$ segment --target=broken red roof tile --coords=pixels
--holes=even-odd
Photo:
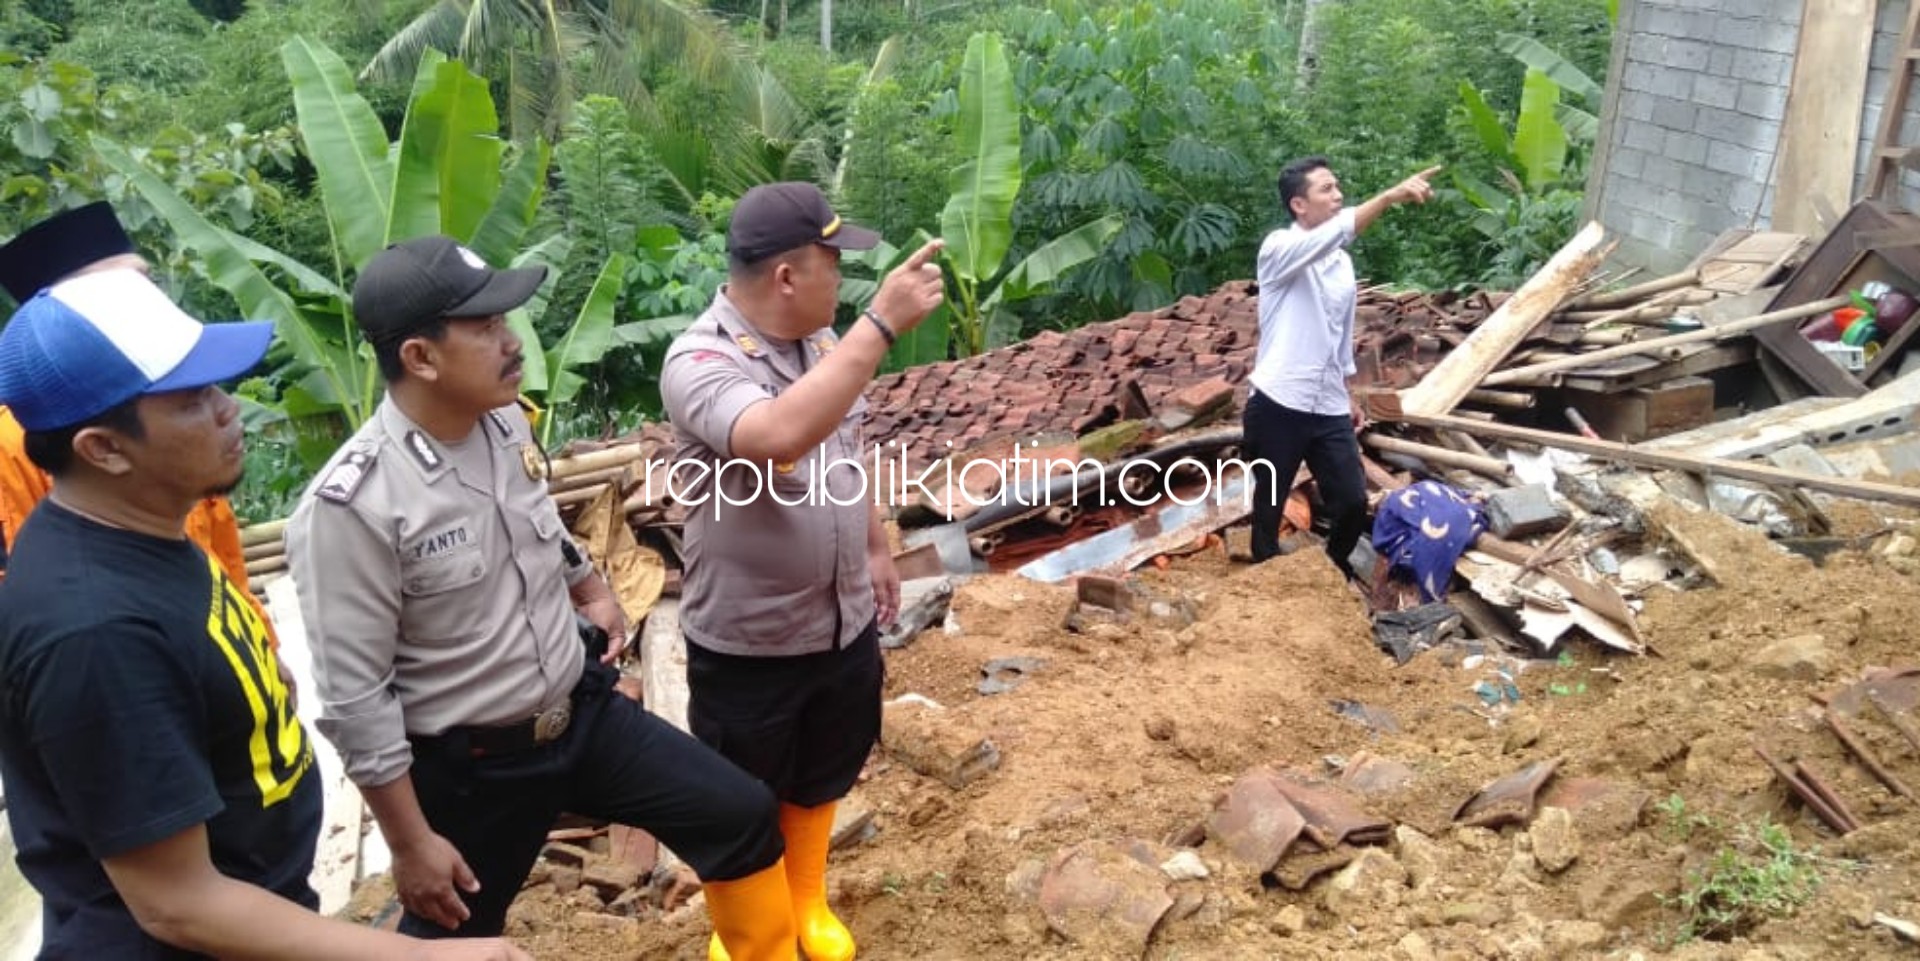
[[[1067,331],[1046,330],[1025,341],[967,359],[922,366],[877,379],[868,391],[868,443],[897,442],[911,464],[923,466],[948,454],[950,440],[958,447],[991,435],[1079,434],[1117,419],[1121,410],[1143,415],[1127,398],[1128,380],[1154,411],[1166,405],[1171,394],[1215,378],[1232,388],[1235,408],[1244,402],[1257,339],[1257,302],[1251,282],[1231,282],[1204,296],[1185,296],[1173,305]],[[1503,295],[1395,294],[1367,289],[1359,299],[1355,343],[1363,373],[1377,371],[1378,380],[1398,386],[1410,384],[1448,348],[1446,342],[1427,336],[1429,347],[1406,335],[1473,326],[1496,308]]]

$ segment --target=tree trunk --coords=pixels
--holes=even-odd
[[[1324,6],[1340,0],[1303,0],[1296,72],[1296,91],[1303,93],[1311,88],[1318,65],[1319,22]]]
[[[776,32],[776,36],[784,35],[785,30],[788,22],[789,8],[789,0],[781,0],[780,4],[778,24]]]
[[[833,5],[832,0],[821,0],[820,14],[821,18],[820,36],[823,52],[831,55],[832,47],[832,33]]]

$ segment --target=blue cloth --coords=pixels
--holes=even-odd
[[[1462,492],[1436,481],[1422,481],[1390,494],[1380,505],[1374,522],[1372,540],[1376,553],[1390,565],[1390,570],[1409,572],[1419,587],[1423,603],[1443,598],[1456,560],[1487,526],[1485,510]]]

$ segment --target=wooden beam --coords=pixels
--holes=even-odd
[[[1669,451],[1650,450],[1626,444],[1454,416],[1402,414],[1402,422],[1438,429],[1453,429],[1484,438],[1557,448],[1644,467],[1724,476],[1769,485],[1807,489],[1873,501],[1920,507],[1920,488],[1842,478],[1810,475],[1752,462],[1690,456]]]
[[[1836,212],[1850,206],[1860,134],[1861,106],[1866,89],[1874,33],[1876,0],[1828,0],[1804,4],[1785,118],[1780,133],[1775,201],[1771,217],[1773,229],[1818,236],[1824,234],[1839,217],[1822,224],[1816,214],[1823,203]],[[1896,79],[1904,79],[1905,71],[1894,70]]]
[[[1641,354],[1662,353],[1671,348],[1689,344],[1714,341],[1761,328],[1817,315],[1847,305],[1849,297],[1839,296],[1687,333],[1666,336],[1500,371],[1486,376],[1482,382],[1485,387],[1525,381],[1533,375],[1589,366],[1600,361]],[[1403,410],[1413,411],[1403,403]]]
[[[1596,222],[1590,222],[1531,277],[1461,344],[1446,355],[1419,383],[1397,394],[1399,409],[1419,414],[1442,414],[1451,410],[1513,351],[1543,319],[1555,309],[1563,298],[1605,258],[1605,230]]]

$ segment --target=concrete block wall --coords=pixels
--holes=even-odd
[[[1601,128],[1587,187],[1587,211],[1622,242],[1615,259],[1661,272],[1677,270],[1727,228],[1769,227],[1778,147],[1792,76],[1804,0],[1622,0],[1603,107]],[[1880,0],[1855,176],[1855,196],[1860,195],[1908,0]],[[1920,102],[1910,102],[1905,133],[1911,142],[1920,143]]]

